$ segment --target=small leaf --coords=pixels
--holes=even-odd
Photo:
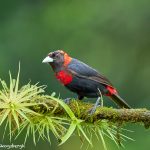
[[[106,144],[102,133],[101,130],[98,130],[99,134],[101,138],[102,143],[105,150],[107,150]]]
[[[74,114],[68,105],[66,104],[62,101],[53,97],[49,96],[47,96],[47,97],[52,99],[58,102],[64,109],[70,117],[73,121],[75,118],[76,118]]]
[[[70,125],[69,129],[68,129],[66,134],[61,138],[61,143],[58,145],[61,145],[67,141],[73,133],[75,131],[76,127],[77,124],[73,121],[72,122]]]
[[[19,123],[18,117],[15,111],[14,110],[13,108],[12,111],[12,115],[17,125],[18,129],[19,129],[20,126]]]
[[[19,63],[19,68],[17,77],[15,87],[15,95],[17,96],[19,84],[19,80],[20,72],[20,61]]]
[[[82,128],[80,124],[77,124],[78,129],[79,129],[85,138],[92,147],[92,142],[90,140],[87,136],[83,129]]]
[[[7,108],[5,112],[4,110],[2,117],[0,119],[0,126],[8,116],[8,115],[10,112],[9,108],[8,110]]]
[[[56,94],[56,92],[53,92],[51,95],[53,98]]]

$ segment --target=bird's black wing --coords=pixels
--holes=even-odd
[[[113,86],[109,80],[105,77],[102,75],[97,71],[91,67],[80,61],[76,59],[72,59],[72,62],[68,65],[68,69],[74,76],[78,76],[80,78],[86,78],[100,83],[103,84],[111,86]]]

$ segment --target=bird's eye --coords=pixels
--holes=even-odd
[[[54,58],[56,56],[55,52],[54,54],[53,52],[51,56]]]

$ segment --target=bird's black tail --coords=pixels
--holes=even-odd
[[[130,109],[131,107],[118,95],[116,94],[112,94],[114,95],[111,95],[112,100],[119,106],[122,108],[126,108]]]

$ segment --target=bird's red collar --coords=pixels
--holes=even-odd
[[[63,63],[64,67],[65,67],[69,65],[69,64],[72,60],[72,59],[68,54],[64,52],[64,65]]]

